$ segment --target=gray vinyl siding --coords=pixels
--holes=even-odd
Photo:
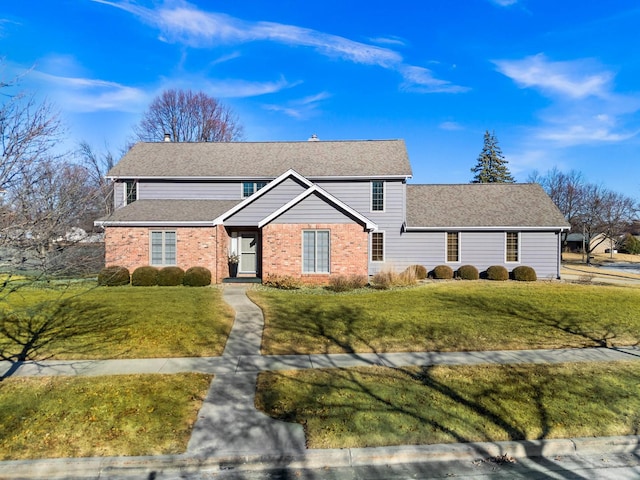
[[[405,216],[406,183],[399,180],[387,180],[384,185],[385,205],[384,211],[371,211],[371,181],[345,182],[333,181],[327,182],[317,181],[318,185],[331,194],[375,223],[378,227],[378,231],[384,232],[384,244],[385,262],[372,262],[369,253],[369,275],[373,275],[384,268],[398,269],[397,265],[414,264],[408,256],[413,252],[407,252],[406,244],[401,236],[401,231]]]
[[[518,262],[505,262],[505,255],[506,244],[504,231],[459,231],[460,253],[459,262],[451,263],[446,263],[446,231],[433,231],[431,232],[404,232],[401,238],[401,254],[396,255],[392,262],[388,255],[387,264],[395,270],[400,271],[413,264],[424,265],[429,271],[438,265],[448,264],[455,270],[461,265],[473,265],[481,272],[493,265],[503,265],[510,271],[519,265],[525,265],[533,267],[536,271],[538,278],[544,279],[556,278],[558,274],[557,251],[558,233],[545,231],[520,232],[519,245],[520,258]]]
[[[273,223],[284,224],[306,224],[310,223],[323,224],[336,224],[353,223],[355,220],[314,194],[312,194],[273,220]]]
[[[306,189],[294,180],[289,178],[284,181],[271,190],[265,193],[259,198],[231,216],[224,223],[228,226],[256,226],[260,221],[280,208],[303,192]]]
[[[114,210],[125,206],[125,182],[115,182],[114,185]]]
[[[242,198],[242,182],[164,182],[140,181],[138,184],[138,199],[186,199],[219,200],[234,200]]]

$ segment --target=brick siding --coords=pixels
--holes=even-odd
[[[368,275],[368,235],[359,224],[309,224],[269,224],[263,228],[262,237],[262,245],[263,279],[270,275],[286,275],[301,279],[304,283],[317,284],[326,284],[331,276]],[[316,230],[315,229],[330,230],[330,274],[310,274],[302,273],[302,230]]]

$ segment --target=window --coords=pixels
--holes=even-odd
[[[302,253],[303,273],[330,273],[330,232],[327,230],[305,230],[303,233],[303,251]]]
[[[506,262],[519,262],[519,232],[506,232]]]
[[[265,186],[268,183],[264,181],[262,182],[243,182],[242,187],[242,197],[245,198],[250,196]]]
[[[125,205],[128,205],[132,203],[137,200],[137,182],[132,180],[125,182]]]
[[[373,232],[371,235],[371,261],[376,262],[384,262],[384,232]]]
[[[460,257],[459,250],[459,232],[447,232],[447,262],[459,262]]]
[[[384,181],[371,181],[371,211],[384,211]]]
[[[151,231],[151,241],[150,264],[159,266],[164,265],[176,265],[176,231]]]

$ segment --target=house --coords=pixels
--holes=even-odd
[[[229,143],[137,143],[107,175],[115,184],[114,214],[95,222],[105,230],[106,265],[122,265],[132,270],[143,265],[177,265],[184,269],[197,265],[209,268],[216,283],[229,276],[228,256],[238,256],[238,275],[263,278],[272,274],[295,276],[308,283],[326,283],[331,275],[373,275],[386,267],[399,271],[418,263],[430,269],[443,263],[455,268],[470,263],[481,271],[492,265],[503,265],[510,270],[521,264],[535,268],[539,278],[560,278],[560,232],[569,227],[564,218],[538,184],[408,185],[413,173],[403,140],[368,141],[245,142]]]
[[[590,254],[596,254],[611,253],[611,250],[616,250],[617,240],[607,236],[603,233],[599,233],[590,240]],[[584,253],[586,245],[585,246],[586,238],[582,233],[571,233],[566,236],[565,250],[568,252],[579,253]]]

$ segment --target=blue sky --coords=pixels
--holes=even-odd
[[[242,121],[246,141],[306,140],[313,132],[322,140],[403,138],[406,142],[414,172],[413,183],[467,183],[481,149],[484,130],[494,131],[516,179],[523,182],[534,169],[544,173],[551,168],[582,171],[587,180],[640,199],[640,7],[636,0],[491,0],[301,1],[129,0],[34,0],[3,2],[0,12],[0,54],[4,56],[3,81],[29,69],[20,86],[50,101],[59,109],[67,126],[68,144],[87,141],[100,151],[106,145],[117,153],[153,98],[168,87],[201,90],[224,101]]]

